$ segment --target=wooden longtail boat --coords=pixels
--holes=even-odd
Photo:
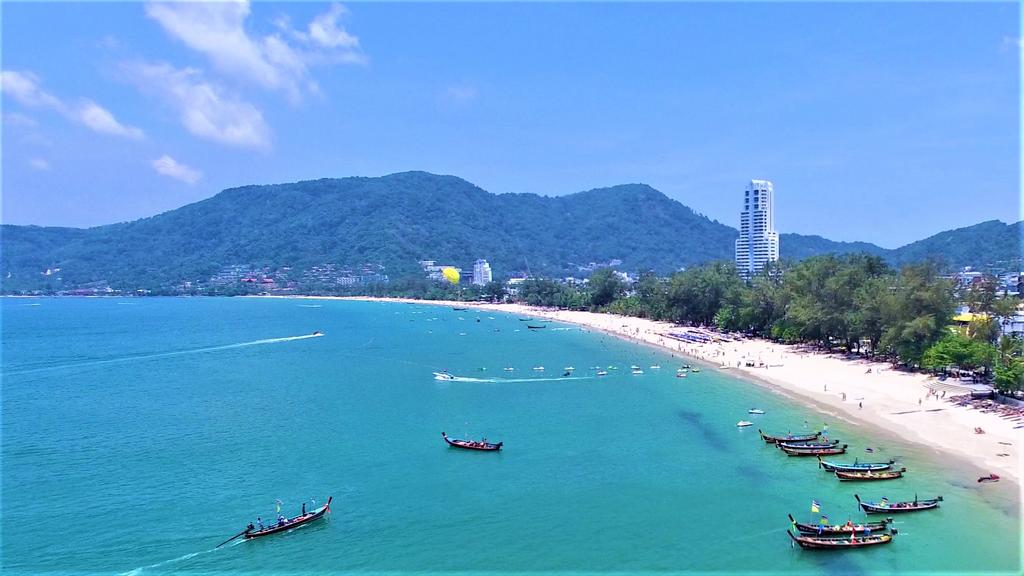
[[[862,547],[881,544],[887,544],[891,542],[896,531],[894,528],[891,534],[867,535],[836,538],[826,538],[803,535],[798,536],[794,536],[792,531],[787,530],[787,532],[792,539],[803,548],[814,549],[845,549]]]
[[[872,470],[874,471],[890,469],[896,461],[891,459],[888,463],[860,463],[856,461],[852,464],[843,464],[825,461],[819,457],[819,466],[825,470],[831,472],[839,470],[844,471],[863,471]]]
[[[529,329],[533,329],[533,330],[546,328],[546,326],[544,325],[529,325],[528,323],[527,328]]]
[[[839,440],[832,440],[834,441],[794,443],[780,441],[776,443],[776,446],[780,448],[790,448],[796,450],[810,450],[831,448],[839,444]]]
[[[446,443],[453,447],[481,451],[499,451],[503,445],[502,441],[497,444],[452,438],[447,437],[446,433],[442,431],[442,436]]]
[[[939,506],[939,502],[944,501],[941,495],[933,499],[919,500],[915,497],[915,501],[899,502],[887,502],[883,501],[878,503],[863,502],[855,493],[855,497],[862,508],[867,514],[876,513],[883,513],[910,512],[935,508]]]
[[[789,515],[792,525],[802,534],[827,536],[832,535],[849,535],[852,533],[861,533],[880,532],[887,529],[888,524],[892,522],[892,518],[887,518],[883,520],[875,522],[867,522],[855,524],[849,522],[845,524],[833,525],[812,524],[800,523],[795,520],[792,515]]]
[[[838,445],[828,448],[821,448],[810,450],[793,449],[793,448],[783,446],[780,449],[785,452],[790,456],[809,456],[844,454],[848,445],[844,444],[842,445]]]
[[[888,480],[901,478],[906,470],[906,467],[899,470],[872,471],[868,470],[854,471],[846,471],[838,470],[834,471],[835,476],[841,481],[860,480]]]
[[[251,539],[287,531],[316,520],[324,516],[330,509],[330,504],[333,497],[329,497],[326,504],[316,509],[285,520],[283,524],[276,524],[272,526],[268,526],[261,530],[252,530],[244,532],[244,538]]]
[[[805,441],[814,441],[820,436],[820,432],[817,431],[812,434],[800,435],[795,435],[789,434],[781,436],[774,436],[765,434],[761,429],[758,429],[761,437],[766,443],[774,444],[780,441],[784,442],[793,443]]]

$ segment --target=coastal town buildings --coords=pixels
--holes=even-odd
[[[487,260],[479,259],[474,264],[473,271],[472,284],[482,286],[492,282],[492,273],[491,268]]]
[[[743,277],[748,278],[760,272],[768,262],[778,261],[779,255],[779,236],[774,227],[774,194],[772,182],[765,180],[751,180],[744,193],[744,203],[740,224],[740,236],[735,242],[735,258],[736,268]]]

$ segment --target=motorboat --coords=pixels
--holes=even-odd
[[[740,421],[735,425],[738,427],[747,427],[752,425],[754,423],[747,421]]]
[[[451,381],[455,379],[455,376],[451,374],[446,371],[440,372],[434,372],[433,374],[435,380],[446,381]]]
[[[748,414],[765,414],[764,410],[756,408],[752,408],[748,410]]]

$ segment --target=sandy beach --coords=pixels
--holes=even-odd
[[[906,440],[952,454],[975,465],[979,474],[994,473],[1020,486],[1021,465],[1019,444],[1024,441],[1024,428],[1016,429],[1017,422],[967,407],[957,406],[941,397],[942,383],[924,374],[893,370],[890,364],[863,360],[848,360],[838,355],[812,351],[801,346],[780,344],[756,339],[704,343],[680,342],[665,335],[680,328],[671,324],[639,318],[581,311],[550,310],[517,304],[494,304],[383,298],[356,297],[347,299],[477,308],[565,322],[601,331],[632,341],[655,346],[705,362],[712,368],[731,372],[811,403],[853,423],[864,423],[881,428]],[[936,386],[940,392],[930,395],[930,386]],[[984,434],[975,433],[976,428],[984,430]]]

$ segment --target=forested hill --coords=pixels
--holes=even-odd
[[[468,268],[476,258],[486,258],[501,278],[520,272],[555,276],[584,274],[578,267],[621,259],[621,270],[651,269],[663,273],[711,260],[732,258],[736,230],[702,215],[646,185],[630,184],[555,197],[526,194],[491,194],[459,178],[419,172],[405,172],[377,178],[355,177],[228,189],[206,200],[135,222],[82,229],[3,225],[1,266],[4,290],[75,287],[102,281],[117,289],[152,288],[189,280],[201,282],[228,265],[290,267],[296,272],[327,263],[356,267],[366,263],[382,264],[392,278],[420,273],[416,261],[426,259]],[[889,251],[867,243],[836,243],[819,237],[787,234],[782,237],[782,256],[797,259],[820,253],[866,251],[896,260],[900,250]],[[955,257],[951,264],[985,262],[989,253],[1001,255],[1017,249],[974,238],[973,249],[955,242],[930,243],[931,239],[910,245],[913,259],[931,255],[938,249]],[[1006,243],[1004,231],[997,242]],[[43,274],[59,267],[59,273]]]

